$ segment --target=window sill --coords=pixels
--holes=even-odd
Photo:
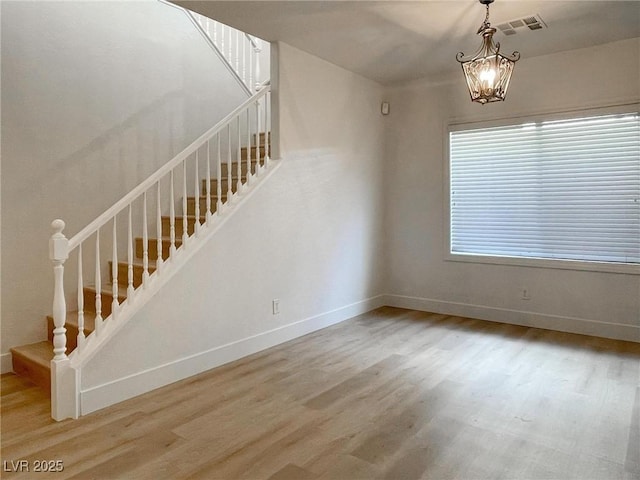
[[[515,266],[571,270],[634,275],[640,275],[640,264],[632,264],[582,261],[572,260],[516,257],[470,254],[454,253],[450,253],[444,256],[446,261]]]

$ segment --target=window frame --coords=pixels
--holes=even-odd
[[[445,125],[444,133],[444,186],[443,190],[444,198],[444,260],[458,262],[557,269],[640,275],[640,264],[582,260],[556,259],[540,257],[521,257],[504,255],[451,252],[451,183],[450,132],[505,126],[513,126],[526,123],[560,120],[568,120],[593,116],[632,113],[640,113],[640,103],[630,103],[622,105],[576,110],[521,116],[506,117],[500,119],[464,121],[449,120]]]

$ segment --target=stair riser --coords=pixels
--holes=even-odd
[[[245,161],[248,157],[250,151],[251,158],[253,160],[257,159],[256,158],[257,150],[259,148],[254,146],[249,149],[245,147],[241,147],[241,159]],[[260,159],[262,160],[265,156],[265,154],[267,150],[263,144],[261,147],[260,145]]]
[[[67,330],[67,354],[71,353],[72,351],[76,349],[78,341],[78,324],[77,326],[78,319],[74,312],[67,316],[67,321],[64,326]],[[84,318],[84,334],[86,338],[89,334],[93,332],[94,326],[95,312],[87,312]],[[47,339],[53,344],[53,330],[55,326],[53,322],[53,318],[51,315],[47,315]]]
[[[50,368],[48,368],[20,355],[12,354],[13,371],[18,375],[27,378],[45,390],[50,396],[51,388],[51,375]]]
[[[66,345],[67,347],[67,355],[77,347],[78,326],[70,322],[65,324],[67,341]],[[86,337],[93,332],[93,320],[95,313],[91,312],[87,312],[87,316],[85,318],[85,324],[84,333]],[[48,341],[53,342],[54,321],[52,316],[47,316],[48,336]],[[90,329],[88,325],[91,325]]]
[[[174,221],[174,225],[176,238],[181,238],[183,231],[183,220],[182,216],[177,216]],[[170,217],[162,217],[162,236],[169,237],[170,235]],[[188,235],[192,235],[194,233],[195,225],[195,218],[188,218],[188,226],[187,231]],[[204,223],[205,219],[201,217],[200,222],[201,226]],[[215,208],[212,209],[215,211]]]
[[[228,163],[221,163],[221,175],[223,179],[228,177]],[[247,174],[247,163],[242,161],[241,166],[241,176],[245,177]],[[232,176],[237,176],[237,163],[233,162],[231,168]],[[254,159],[251,163],[251,172],[253,175],[256,171],[256,163]]]
[[[148,252],[149,260],[157,260],[157,239],[148,239]],[[135,238],[135,253],[137,258],[142,258],[143,252],[143,242],[141,238]],[[170,248],[170,240],[162,240],[162,258],[166,260],[169,256]],[[181,234],[180,236],[176,234],[176,248],[179,248],[181,245]]]
[[[192,196],[187,199],[187,215],[195,216],[195,200]],[[207,208],[207,201],[206,197],[200,197],[200,209],[199,213],[201,217],[206,214]],[[215,213],[217,205],[217,197],[211,196],[211,209],[212,213]],[[182,223],[182,217],[176,217],[176,228],[178,223]],[[222,197],[222,202],[226,204],[227,197],[226,192]]]
[[[227,192],[229,183],[227,178],[223,178],[221,182],[221,193]],[[212,195],[217,195],[217,179],[211,179],[211,191]],[[237,192],[239,184],[237,178],[233,178],[231,184],[233,193]],[[203,180],[202,185],[202,189],[201,194],[206,195],[208,190],[206,180]],[[242,177],[242,183],[246,183],[246,175]]]
[[[112,309],[113,295],[110,293],[102,292],[101,301],[101,316],[103,319],[111,315]],[[84,307],[85,312],[95,312],[96,296],[96,291],[85,288],[83,293],[84,299]],[[119,294],[118,302],[121,303],[127,298]]]
[[[265,138],[266,132],[261,132],[259,135],[259,141],[261,146],[263,146],[265,143]],[[254,145],[256,145],[256,139],[257,135],[255,134],[253,134],[253,138],[252,143]],[[268,141],[270,144],[271,136],[271,132],[269,132],[268,137]]]
[[[119,262],[118,267],[118,284],[127,288],[128,284],[128,264],[125,262]],[[133,282],[134,288],[139,287],[142,283],[142,279],[144,270],[141,265],[133,265]],[[113,282],[113,273],[112,268],[113,262],[109,262],[110,281]],[[149,275],[155,271],[155,267],[149,266]]]

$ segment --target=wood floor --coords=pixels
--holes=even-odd
[[[12,374],[2,376],[2,478],[147,479],[398,479],[640,479],[640,344],[630,343],[384,307],[332,327],[76,420],[57,423],[49,418],[49,399],[38,389]],[[65,467],[62,473],[33,473],[36,461],[61,460]],[[27,460],[30,472],[13,473],[18,460]]]

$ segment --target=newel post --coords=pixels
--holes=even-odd
[[[65,226],[64,221],[57,219],[52,222],[51,226],[54,232],[49,241],[49,251],[50,259],[53,263],[54,277],[54,287],[53,308],[54,330],[53,329],[54,360],[62,360],[67,358],[66,351],[66,331],[65,327],[66,319],[66,305],[63,282],[64,276],[64,264],[68,256],[68,241],[62,232]]]
[[[77,394],[77,384],[76,372],[71,368],[69,359],[66,354],[66,304],[64,290],[64,264],[68,257],[68,240],[62,232],[65,226],[63,220],[57,219],[52,222],[53,233],[49,242],[49,256],[53,264],[54,274],[54,290],[53,307],[54,329],[53,334],[54,356],[51,362],[51,410],[52,418],[58,421],[68,418],[78,418],[79,412]]]

